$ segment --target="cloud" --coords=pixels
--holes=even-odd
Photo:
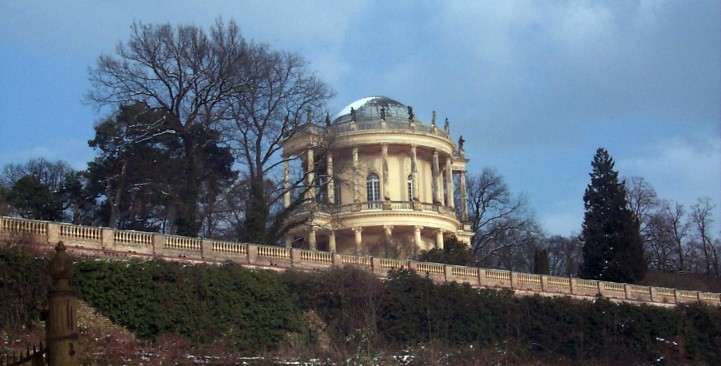
[[[619,168],[628,176],[641,176],[646,178],[655,188],[660,197],[674,200],[686,204],[690,204],[700,197],[710,197],[721,208],[721,137],[708,137],[710,138],[691,140],[678,138],[660,141],[646,148],[642,154],[617,161]]]

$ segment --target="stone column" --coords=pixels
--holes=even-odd
[[[417,153],[416,145],[411,145],[411,171],[413,182],[413,196],[408,199],[415,202],[419,201],[418,197],[419,193],[418,194],[419,189],[418,176]]]
[[[315,173],[314,152],[312,148],[307,149],[306,166],[306,199],[312,202],[315,200]]]
[[[414,242],[417,248],[420,248],[422,245],[422,239],[421,234],[422,226],[414,226]]]
[[[433,196],[434,203],[439,204],[442,202],[442,195],[443,193],[442,184],[440,184],[439,173],[440,169],[439,162],[439,154],[437,150],[434,150],[433,155],[433,162],[432,173],[433,177],[434,197]]]
[[[353,197],[353,203],[359,203],[359,174],[359,164],[358,147],[353,147],[352,152],[352,157],[353,167],[352,171],[353,177],[352,185]]]
[[[52,366],[57,365],[78,365],[78,332],[76,324],[77,305],[74,291],[71,285],[72,275],[72,260],[65,250],[64,244],[60,241],[55,249],[56,253],[50,263],[49,268],[52,284],[48,296],[48,309],[46,327],[46,337],[48,364]]]
[[[329,251],[332,253],[336,253],[337,249],[336,248],[336,237],[334,229],[329,232]]]
[[[326,188],[328,200],[328,203],[333,204],[335,203],[335,187],[333,167],[333,157],[330,151],[327,154],[327,184]]]
[[[383,185],[382,190],[382,198],[384,202],[390,201],[389,180],[388,157],[388,144],[382,144],[381,148],[382,152],[382,168],[381,172],[382,176],[381,180]]]
[[[360,255],[361,251],[362,241],[362,227],[353,228],[353,229],[355,237],[355,249],[356,255]]]
[[[461,169],[459,178],[460,186],[462,217],[462,221],[465,222],[468,220],[468,205],[467,201],[466,182],[465,171]]]
[[[454,186],[453,181],[452,164],[451,159],[449,156],[446,160],[446,184],[447,188],[446,193],[446,199],[447,207],[454,208]]]
[[[284,191],[283,200],[285,208],[289,207],[291,203],[291,197],[289,177],[290,173],[289,162],[289,157],[285,156],[283,157],[284,161],[283,163],[284,179],[283,183]]]
[[[316,228],[315,226],[311,226],[308,233],[308,236],[309,250],[316,251],[317,249],[316,232]]]
[[[439,229],[438,229],[436,233],[436,248],[439,249],[443,249],[444,247],[443,230]]]

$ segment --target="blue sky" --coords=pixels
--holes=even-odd
[[[92,125],[103,116],[81,100],[88,88],[87,71],[99,54],[111,52],[116,43],[127,38],[131,21],[185,23],[208,26],[219,16],[237,21],[246,37],[305,55],[313,69],[338,92],[329,108],[336,111],[351,101],[369,95],[386,95],[414,107],[420,119],[430,120],[431,110],[437,110],[440,118],[449,117],[453,136],[464,135],[472,171],[494,166],[506,179],[513,191],[526,194],[536,215],[548,233],[579,232],[583,214],[582,197],[595,148],[603,145],[612,153],[623,176],[644,176],[663,197],[690,205],[699,196],[710,196],[717,204],[716,219],[721,222],[721,2],[717,1],[441,1],[167,1],[93,1],[1,1],[0,50],[0,166],[37,157],[65,160],[80,169],[93,154],[86,142],[92,136]]]

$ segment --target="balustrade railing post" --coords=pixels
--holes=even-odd
[[[47,244],[52,244],[56,243],[60,241],[60,225],[57,223],[52,222],[48,222],[47,227]]]
[[[247,247],[247,258],[248,264],[255,264],[257,260],[258,252],[258,245],[248,244]]]
[[[156,233],[152,233],[152,254],[155,256],[161,255],[161,256],[165,254],[165,250],[164,249],[165,245],[166,237],[164,234]]]
[[[569,278],[570,295],[571,294],[573,295],[577,293],[577,282],[576,278],[570,277]]]
[[[649,286],[649,290],[650,300],[653,302],[658,302],[657,297],[657,290],[655,287],[651,286]]]
[[[212,245],[211,241],[207,238],[203,238],[201,241],[200,246],[200,255],[202,259],[206,259],[209,255]]]
[[[101,227],[101,248],[104,250],[112,250],[114,243],[114,229],[105,227]]]
[[[627,300],[631,300],[632,298],[630,289],[630,285],[625,283],[623,284],[624,288],[624,298]]]
[[[478,280],[478,286],[481,287],[485,286],[485,283],[487,283],[486,272],[487,271],[483,268],[478,268],[477,272]]]
[[[342,265],[340,254],[333,252],[332,255],[332,266],[339,267]]]
[[[604,297],[606,297],[604,292],[603,289],[602,281],[596,281],[597,289],[598,294],[599,294]]]
[[[548,288],[548,276],[546,275],[541,275],[541,292],[546,292]]]
[[[512,289],[519,288],[521,287],[518,282],[518,276],[516,272],[512,271],[510,271],[510,288]]]
[[[295,248],[291,248],[290,251],[291,267],[293,267],[298,266],[300,263],[301,265],[300,249]]]
[[[451,270],[451,266],[446,264],[444,264],[444,279],[446,283],[449,282],[453,281],[453,276]]]

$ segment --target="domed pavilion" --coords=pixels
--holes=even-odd
[[[338,113],[332,121],[327,116],[324,123],[309,123],[285,142],[283,146],[285,161],[285,186],[290,187],[288,156],[301,157],[304,172],[305,188],[302,193],[307,200],[289,218],[299,224],[293,226],[286,238],[286,246],[303,246],[313,250],[324,250],[342,253],[367,254],[372,249],[401,244],[419,250],[443,248],[444,240],[454,236],[459,242],[469,243],[472,236],[468,220],[465,171],[468,160],[464,155],[462,137],[457,145],[450,139],[447,119],[442,126],[438,126],[434,112],[429,125],[416,117],[412,108],[387,97],[378,96],[362,98],[349,104]],[[293,192],[287,191],[284,198],[285,207],[290,206]]]

